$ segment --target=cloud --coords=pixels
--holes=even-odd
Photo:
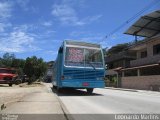
[[[88,24],[101,18],[102,16],[103,15],[87,16],[83,18],[79,18],[78,14],[76,10],[75,8],[74,10],[73,3],[72,5],[70,0],[70,2],[66,2],[65,0],[60,4],[54,4],[53,6],[53,10],[52,8],[51,14],[54,16],[63,24],[71,25],[80,26],[87,24]]]
[[[52,26],[52,22],[50,21],[45,21],[47,22],[43,22],[42,25],[48,27]]]
[[[111,48],[113,46],[117,44],[125,43],[124,42],[125,39],[126,43],[128,39],[129,41],[127,42],[131,42],[130,41],[127,37],[129,36],[126,37],[125,35],[121,35],[123,34],[119,32],[114,34],[113,34],[109,36],[108,34],[108,37],[104,37],[98,42],[104,47]]]
[[[102,36],[97,36],[99,35],[95,36],[97,35],[91,35],[93,36],[83,37],[80,39],[88,42],[91,42],[98,43],[99,40],[102,39]]]
[[[78,20],[75,10],[69,6],[65,5],[55,5],[53,6],[52,15],[53,15],[59,19],[61,23],[62,22],[64,24],[68,24],[72,23],[73,24],[80,25],[81,24]]]
[[[0,23],[0,32],[4,32],[6,28],[8,28],[12,26],[12,24],[10,23]]]
[[[39,8],[36,7],[30,4],[30,1],[32,0],[15,0],[18,6],[24,11],[32,13],[37,13],[35,14],[39,13]]]
[[[113,40],[117,40],[118,39],[118,35],[116,34],[114,34],[114,35],[109,38],[111,39],[106,39],[104,36],[106,35],[103,33],[94,33],[90,31],[74,31],[70,33],[70,37],[71,35],[72,39],[77,40],[77,39],[81,41],[90,42],[94,43],[99,44],[103,47],[101,48],[107,48],[105,47],[110,48],[112,45],[113,44],[109,42],[113,41],[115,42],[113,43],[117,43]]]
[[[17,53],[32,51],[40,50],[37,46],[36,48],[35,41],[34,37],[29,36],[26,32],[19,30],[15,31],[14,31],[3,37],[0,37],[0,47],[1,45],[0,50],[2,52],[19,52]]]
[[[0,32],[3,32],[4,30],[5,25],[1,23],[0,24]]]
[[[2,1],[4,2],[0,1],[0,34],[6,30],[4,29],[6,29],[12,26],[12,25],[9,21],[8,23],[8,19],[12,16],[11,11],[12,13],[12,8],[13,4],[10,2],[4,1],[6,2]]]
[[[11,17],[12,5],[10,2],[0,2],[0,21],[2,21],[7,18]]]
[[[110,39],[112,40],[116,40],[120,37],[119,36],[118,34],[114,34],[110,36]]]
[[[86,34],[86,31],[72,31],[70,34],[71,37],[75,37],[80,36],[84,34]],[[87,34],[87,35],[91,33],[87,32]]]
[[[90,31],[74,31],[69,34],[73,39],[83,40],[82,41],[90,42],[99,43],[99,42],[102,38],[104,35],[105,34],[99,33],[94,33]]]
[[[102,17],[102,15],[96,15],[94,16],[89,16],[83,19],[83,20],[85,23],[89,22],[90,23],[94,21],[96,21]]]
[[[28,11],[29,10],[28,5],[30,1],[31,0],[16,0],[17,3],[23,10]]]
[[[57,49],[56,51],[50,50],[44,51],[45,54],[54,55],[58,54],[57,53]]]

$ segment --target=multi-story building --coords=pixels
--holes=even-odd
[[[126,51],[118,53],[114,55],[106,57],[106,63],[108,67],[107,72],[106,72],[108,76],[116,74],[118,82],[117,86],[119,87],[135,89],[145,89],[149,90],[151,89],[156,90],[160,90],[160,11],[156,11],[154,12],[149,14],[141,17],[138,21],[129,28],[125,33],[128,34],[136,36],[141,36],[145,37],[144,40],[137,42],[137,41],[132,45],[127,48]]]
[[[121,73],[121,87],[127,88],[140,89],[160,89],[157,87],[160,87],[160,36],[158,36],[146,40],[143,42],[139,44],[136,44],[132,46],[127,50],[132,51],[134,51],[136,54],[136,59],[134,60],[130,60],[130,64],[129,67],[125,67],[118,71]]]
[[[105,85],[110,86],[116,87],[119,86],[117,82],[118,82],[118,79],[122,76],[121,72],[118,71],[121,70],[123,68],[131,67],[130,66],[130,62],[131,60],[135,60],[136,58],[136,57],[135,53],[128,51],[127,52],[126,50],[115,54],[110,55],[112,56],[107,56],[105,59],[105,61],[107,65],[106,78],[110,81]]]

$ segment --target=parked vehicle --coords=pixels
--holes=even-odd
[[[46,73],[44,77],[44,82],[51,83],[52,81],[52,70],[53,72],[52,68],[48,68]]]
[[[68,88],[83,89],[87,89],[88,94],[89,93],[92,93],[94,88],[102,88],[105,86],[104,82],[104,78],[105,70],[103,52],[101,47],[99,44],[95,44],[83,42],[71,41],[64,41],[60,48],[59,49],[57,58],[53,67],[53,79],[52,84],[53,82],[53,87],[56,87],[58,91],[59,90],[63,88]]]
[[[12,86],[14,84],[20,84],[21,83],[21,79],[19,79],[17,73],[16,75],[16,70],[7,68],[0,68],[0,84],[9,84],[7,85]]]
[[[53,82],[52,81],[52,76],[45,76],[44,81],[44,82],[49,83]]]

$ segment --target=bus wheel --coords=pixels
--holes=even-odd
[[[87,88],[87,93],[92,94],[93,92],[93,88]]]

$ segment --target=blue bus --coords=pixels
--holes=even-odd
[[[67,40],[63,42],[58,51],[58,55],[56,59],[55,63],[53,67],[53,79],[52,83],[54,88],[57,88],[58,91],[63,88],[85,89],[87,90],[87,92],[91,94],[92,93],[94,88],[103,88],[105,85],[104,81],[105,69],[103,52],[101,46],[98,44],[97,44],[82,42]]]

